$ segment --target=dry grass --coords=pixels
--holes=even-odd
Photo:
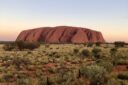
[[[0,85],[7,85],[3,83],[11,82],[10,83],[10,84],[13,83],[12,85],[16,85],[15,83],[19,83],[18,85],[20,85],[21,82],[18,81],[24,81],[22,82],[27,83],[24,85],[29,85],[30,81],[33,82],[35,81],[37,83],[32,85],[47,85],[47,83],[51,83],[53,85],[64,85],[67,83],[70,85],[70,83],[72,83],[76,85],[79,85],[80,82],[81,80],[79,79],[83,79],[84,83],[80,84],[81,85],[85,85],[83,84],[88,83],[84,80],[88,81],[90,81],[84,77],[79,73],[79,71],[81,68],[81,66],[88,66],[93,65],[99,63],[98,61],[104,62],[105,61],[109,62],[113,64],[113,61],[120,59],[128,59],[128,50],[127,46],[122,48],[118,48],[118,50],[116,54],[116,57],[111,56],[110,49],[114,47],[114,45],[112,44],[108,45],[104,44],[98,47],[94,46],[92,47],[88,47],[83,44],[43,44],[38,48],[31,51],[32,50],[14,51],[4,51],[2,47],[4,46],[1,43],[0,48],[0,75],[4,75],[2,76],[0,76]],[[81,56],[81,54],[82,50],[86,49],[90,51],[91,52],[93,48],[97,48],[101,49],[100,55],[101,55],[100,59],[96,59],[93,55],[88,56],[90,57],[85,57]],[[110,73],[106,75],[108,75],[111,77],[112,73],[114,76],[114,72],[118,72],[118,69],[116,65],[113,66],[115,66],[113,72]],[[80,51],[76,54],[75,52],[74,54],[74,49],[78,49]],[[7,74],[7,78],[6,79],[4,74]],[[125,67],[125,71],[128,71],[127,67],[126,69]],[[77,77],[75,76],[73,75],[77,75]],[[21,76],[20,78],[17,76]],[[17,81],[17,78],[18,79],[20,80]],[[53,77],[54,75],[55,77],[55,78]],[[46,78],[45,80],[43,79]],[[57,82],[52,82],[55,81]],[[84,79],[83,78],[85,78],[85,80]]]

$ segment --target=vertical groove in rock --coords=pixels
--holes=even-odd
[[[66,30],[67,29],[64,29],[59,39],[60,40],[58,41],[63,43],[62,38],[63,37]]]
[[[50,42],[50,39],[55,31],[57,30],[55,29],[51,29],[48,33],[46,37],[46,42]]]
[[[44,30],[42,32],[39,39],[41,39],[38,41],[46,42],[46,37],[51,28],[50,27],[46,27],[41,29]]]

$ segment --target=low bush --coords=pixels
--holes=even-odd
[[[28,49],[32,50],[39,47],[41,45],[37,42],[26,42],[22,41],[19,41],[15,42],[16,44],[19,49],[19,50]]]
[[[81,72],[81,76],[82,75],[86,78],[88,78],[91,82],[92,84],[90,85],[98,85],[102,82],[104,82],[105,76],[107,72],[106,73],[106,69],[103,69],[105,68],[97,65],[91,65],[89,66],[85,66],[81,67],[80,74]]]
[[[10,82],[13,77],[14,77],[14,73],[9,71],[3,76],[3,78],[6,82]]]
[[[55,67],[51,67],[47,69],[49,70],[48,71],[51,73],[57,73],[57,68]]]
[[[76,54],[80,53],[79,52],[79,49],[76,48],[72,51]]]
[[[85,57],[89,57],[91,54],[89,50],[87,49],[83,49],[81,53],[81,55]]]
[[[30,82],[30,78],[19,78],[16,80],[16,84],[14,85],[32,85],[32,82]]]
[[[113,65],[111,62],[107,61],[100,60],[102,61],[97,62],[98,65],[103,67],[107,70],[105,71],[111,72],[112,71],[114,66]]]
[[[43,76],[43,71],[40,69],[36,69],[35,73],[36,77],[40,78],[41,77]]]
[[[16,57],[12,59],[12,65],[15,65],[17,70],[21,70],[21,69],[31,63],[30,62],[27,58],[20,57]]]
[[[57,52],[50,52],[48,55],[51,57],[59,58],[61,55]]]
[[[49,76],[48,79],[48,84],[46,85],[61,85],[57,83],[62,81],[61,80],[60,75],[59,77],[56,73],[55,75]]]
[[[0,83],[6,82],[6,80],[2,77],[4,76],[0,76]]]
[[[120,79],[124,80],[128,80],[128,72],[122,72],[124,73],[119,73],[117,77]]]
[[[38,78],[38,85],[49,85],[48,78],[47,76],[40,76],[40,78]]]
[[[101,49],[99,48],[94,48],[92,51],[93,56],[96,58],[100,58],[102,56],[101,53]]]
[[[118,49],[116,48],[111,48],[110,51],[110,53],[112,57],[115,56],[116,52],[117,54]]]

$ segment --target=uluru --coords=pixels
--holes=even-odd
[[[28,41],[33,42],[31,41],[38,42],[53,43],[80,43],[95,42],[99,42],[104,43],[105,41],[101,32],[93,30],[86,28],[80,27],[64,26],[58,26],[54,27],[43,27],[31,29],[25,30],[20,33],[16,40],[17,41]]]

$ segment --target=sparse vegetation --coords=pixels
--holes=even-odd
[[[105,71],[107,70],[102,67],[97,65],[92,65],[90,66],[85,66],[81,68],[81,75],[82,75],[86,78],[87,78],[91,81],[91,85],[98,85],[102,83],[103,81],[104,83],[105,76],[107,72]]]
[[[8,43],[4,45],[3,48],[5,51],[10,51],[14,49],[15,47],[15,43]]]
[[[22,50],[27,49],[32,50],[36,48],[40,47],[40,44],[36,42],[29,42],[19,41],[15,41],[17,42],[9,43],[4,45],[3,48],[5,51],[18,50]]]
[[[6,43],[6,45],[1,44],[0,49],[0,85],[5,85],[9,84],[16,85],[127,85],[128,75],[127,77],[128,71],[128,48],[119,46],[120,47],[115,47],[115,44],[102,44],[102,46],[91,44],[94,46],[88,46],[89,43],[82,45],[84,44],[44,44],[44,43],[40,45],[34,42],[25,42],[19,41],[21,42]],[[107,48],[104,47],[107,46]]]

